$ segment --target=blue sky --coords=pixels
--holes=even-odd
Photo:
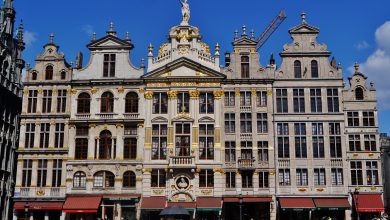
[[[209,44],[211,49],[218,42],[223,52],[232,50],[231,44],[235,30],[245,24],[249,30],[254,29],[257,36],[263,31],[280,10],[285,10],[288,17],[276,32],[270,38],[260,51],[262,64],[267,64],[271,52],[277,54],[281,51],[284,44],[290,42],[288,29],[300,23],[300,12],[306,11],[308,23],[320,28],[319,42],[326,43],[333,56],[342,64],[345,77],[351,76],[351,66],[356,62],[361,63],[362,69],[371,80],[375,80],[380,102],[379,109],[380,131],[390,133],[390,83],[390,0],[373,0],[369,1],[361,0],[329,0],[325,1],[305,0],[247,0],[243,1],[229,0],[189,0],[191,9],[191,24],[200,28],[204,41]],[[13,0],[17,13],[17,24],[21,18],[24,24],[27,47],[23,55],[25,60],[33,65],[35,56],[42,51],[42,46],[49,41],[50,32],[55,34],[55,42],[60,46],[60,50],[65,53],[68,62],[74,61],[78,51],[82,51],[84,55],[84,63],[88,62],[89,56],[86,46],[90,41],[93,32],[97,33],[98,38],[104,36],[112,20],[118,35],[124,37],[127,30],[136,47],[131,54],[132,62],[139,67],[141,58],[147,58],[147,44],[151,43],[157,48],[166,41],[166,36],[170,27],[179,24],[181,20],[179,0],[43,0]],[[276,62],[280,64],[279,57]]]

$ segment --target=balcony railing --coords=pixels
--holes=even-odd
[[[251,112],[252,110],[251,106],[240,106],[240,112]]]
[[[85,119],[89,119],[90,118],[90,114],[89,113],[87,114],[78,114],[74,115],[77,117],[75,118],[81,120]]]
[[[241,169],[255,169],[256,167],[255,160],[254,158],[250,159],[245,159],[239,158],[238,161],[238,168]]]
[[[191,167],[195,167],[195,157],[193,156],[172,156],[171,155],[169,164],[171,167],[186,168]]]
[[[343,163],[342,159],[332,159],[330,160],[331,166],[332,167],[341,167],[339,168],[343,167]]]
[[[95,114],[101,119],[113,119],[116,114],[114,113],[98,113],[100,114]]]
[[[290,168],[290,159],[279,159],[278,162],[279,167],[282,168]]]
[[[64,197],[65,195],[66,188],[64,187],[22,187],[24,188],[20,188],[20,197]],[[18,192],[18,189],[16,189],[16,192]]]
[[[25,197],[29,197],[30,195],[30,188],[21,188],[20,191],[20,196]]]
[[[139,113],[125,113],[123,114],[125,119],[138,119],[139,117]]]

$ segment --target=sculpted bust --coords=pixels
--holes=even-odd
[[[182,6],[182,23],[180,24],[184,25],[188,25],[188,23],[190,19],[190,8],[188,2],[188,0],[179,0]]]

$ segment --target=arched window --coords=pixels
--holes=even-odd
[[[356,100],[363,100],[364,98],[364,93],[362,88],[358,87],[355,89],[355,96]]]
[[[31,76],[32,80],[37,80],[37,73],[36,72],[32,72],[32,78]]]
[[[312,60],[311,63],[311,72],[312,78],[318,78],[319,74],[318,76],[318,62],[316,60]]]
[[[138,95],[134,92],[130,92],[126,95],[125,102],[125,112],[128,113],[138,113]]]
[[[63,71],[61,73],[61,80],[65,80],[66,78],[66,73],[67,72]]]
[[[45,79],[48,80],[52,80],[53,78],[53,66],[50,65],[46,67],[45,74]]]
[[[128,171],[124,173],[123,178],[123,187],[129,188],[133,188],[136,187],[136,177],[135,173],[131,171]]]
[[[115,183],[115,177],[113,173],[106,171],[100,171],[95,174],[93,180],[93,187],[99,188],[114,187]]]
[[[300,61],[296,60],[294,63],[294,77],[297,78],[302,78],[301,63]]]
[[[82,114],[90,113],[90,106],[91,98],[89,94],[87,93],[82,93],[78,96],[77,105],[77,113]]]
[[[115,154],[112,144],[112,136],[110,131],[106,130],[100,133],[99,152],[99,159],[106,160],[111,159],[114,154]],[[114,147],[115,149],[115,146]]]
[[[73,181],[73,187],[76,188],[85,188],[86,186],[86,174],[83,172],[79,171],[74,174]]]
[[[247,56],[242,56],[241,59],[241,77],[244,78],[249,78],[250,75],[249,70],[249,57]]]
[[[109,92],[106,92],[102,94],[101,99],[101,112],[104,113],[112,113],[114,109],[114,98],[113,94]]]

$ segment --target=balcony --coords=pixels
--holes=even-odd
[[[179,168],[195,168],[195,157],[193,156],[171,156],[169,160],[169,165],[170,167]]]
[[[343,163],[342,159],[331,159],[330,162],[332,168],[337,167],[341,168],[343,167]]]
[[[66,188],[64,187],[22,187],[24,188],[20,188],[20,193],[18,196],[18,189],[16,189],[15,196],[18,197],[65,197],[65,192]]]
[[[101,119],[112,119],[118,114],[112,113],[98,113],[100,114],[95,114]]]
[[[243,141],[251,141],[252,139],[252,133],[240,133],[240,140]]]
[[[239,158],[238,161],[238,169],[247,170],[251,170],[256,169],[255,159],[254,158],[250,159],[243,159]]]
[[[242,112],[248,113],[252,112],[252,110],[251,106],[240,106],[240,112],[241,112],[244,113]]]
[[[278,162],[279,168],[290,168],[290,159],[279,159]]]
[[[139,117],[139,113],[124,113],[123,115],[125,119],[138,119]]]
[[[75,115],[76,119],[80,120],[84,120],[89,119],[91,115],[89,113],[87,114],[77,114]]]

